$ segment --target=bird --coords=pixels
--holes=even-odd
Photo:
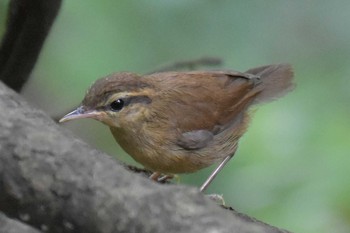
[[[73,111],[62,117],[59,122],[64,122],[76,119],[91,118],[101,122],[108,126],[117,143],[136,161],[154,173],[149,177],[157,181],[161,176],[170,177],[177,174],[194,172],[214,164],[219,164],[200,188],[201,193],[205,191],[208,186],[236,152],[239,140],[246,131],[250,120],[250,115],[252,106],[277,99],[294,88],[292,65],[288,64],[273,64],[250,69],[244,72],[231,70],[173,71],[161,72],[144,75],[128,72],[113,73],[94,82],[87,92],[80,105]]]

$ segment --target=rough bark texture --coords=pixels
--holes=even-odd
[[[195,188],[186,187],[179,185],[160,185],[127,170],[123,166],[107,155],[93,149],[58,125],[42,112],[31,107],[14,92],[0,83],[0,210],[8,216],[22,221],[24,215],[25,223],[39,229],[44,229],[49,232],[153,232],[251,232],[286,232],[257,221],[233,211],[225,210],[204,196]]]
[[[39,233],[41,232],[25,224],[15,220],[8,218],[7,216],[0,212],[0,233]]]

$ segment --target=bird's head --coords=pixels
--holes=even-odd
[[[134,123],[143,119],[145,116],[147,110],[147,106],[152,103],[152,86],[136,74],[123,72],[125,73],[116,73],[100,79],[93,84],[87,92],[80,106],[60,119],[59,122],[64,122],[76,119],[91,118],[99,121],[111,127],[117,127],[115,128],[123,127],[123,124]]]

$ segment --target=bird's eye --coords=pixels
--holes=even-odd
[[[110,104],[110,109],[113,111],[120,111],[124,106],[124,100],[120,99],[118,99],[116,100],[111,103]]]

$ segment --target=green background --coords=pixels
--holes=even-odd
[[[350,121],[350,1],[282,1],[270,0],[266,1],[192,0],[130,0],[126,1],[104,0],[66,0],[47,40],[31,79],[23,92],[24,97],[34,105],[54,116],[61,116],[79,104],[86,90],[96,78],[118,71],[148,72],[171,62],[198,58],[204,56],[216,56],[225,60],[224,67],[243,71],[252,67],[273,63],[289,62],[294,66],[297,88],[284,98],[260,107],[255,113],[248,131],[241,141],[238,153],[212,184],[207,192],[223,194],[227,204],[242,212],[279,227],[295,232],[315,233],[338,232],[350,232]],[[63,125],[92,145],[128,163],[136,164],[118,148],[107,127],[93,120],[81,120]],[[211,168],[193,174],[181,176],[181,182],[188,185],[199,186],[211,172]],[[4,32],[5,15],[8,1],[0,0],[0,35]]]

